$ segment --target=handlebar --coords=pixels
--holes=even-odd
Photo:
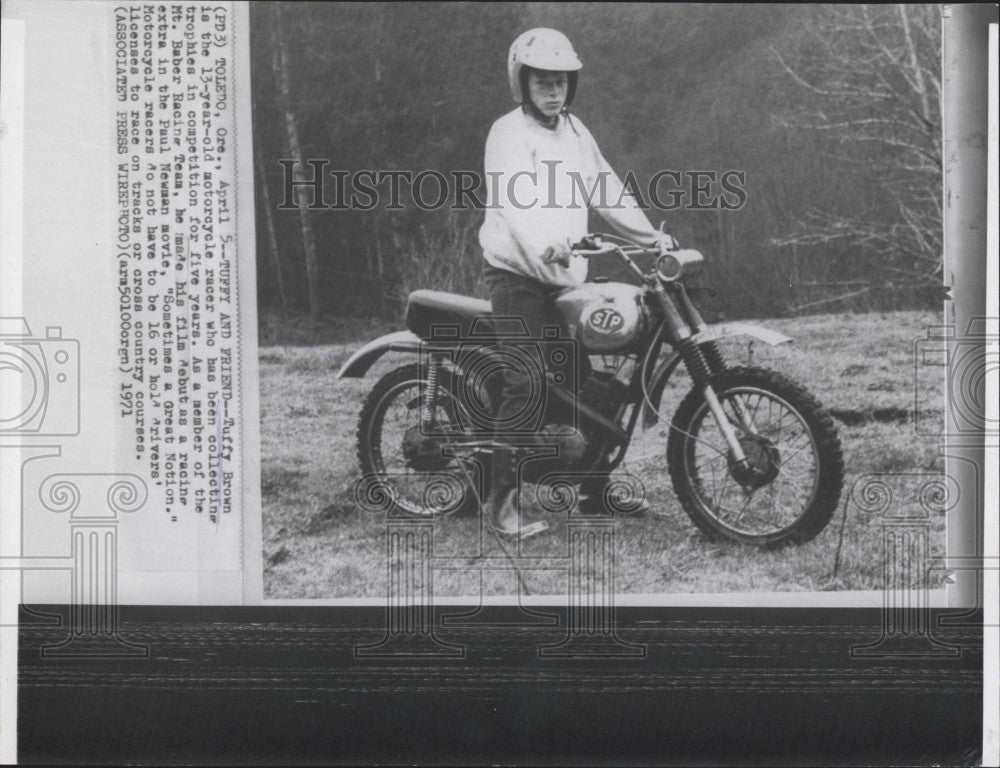
[[[635,264],[632,257],[650,254],[659,256],[659,249],[647,249],[623,239],[619,242],[614,242],[597,233],[592,233],[585,236],[578,242],[570,246],[570,250],[573,255],[589,258],[596,255],[613,254],[617,256],[641,279],[645,279],[645,273]]]
[[[580,257],[589,258],[593,256],[614,253],[621,256],[630,257],[649,255],[656,256],[660,255],[659,249],[655,248],[648,249],[627,241],[613,242],[606,240],[599,234],[588,234],[578,242],[570,246],[572,254]]]
[[[704,257],[699,251],[690,249],[662,250],[658,247],[649,249],[620,237],[592,233],[585,236],[570,248],[573,255],[589,258],[595,255],[612,254],[616,256],[634,273],[643,281],[655,283],[657,279],[662,281],[673,282],[697,273],[703,265]],[[656,259],[654,269],[646,273],[633,261],[634,257],[651,255]]]

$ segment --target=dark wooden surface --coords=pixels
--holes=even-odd
[[[568,633],[561,627],[441,626],[437,616],[436,637],[465,651],[452,658],[387,657],[357,658],[354,648],[383,638],[386,614],[379,608],[125,608],[121,609],[121,638],[148,648],[148,658],[47,658],[39,650],[68,636],[66,626],[43,626],[38,615],[25,615],[19,637],[19,757],[22,762],[449,764],[577,764],[600,765],[731,764],[976,764],[981,741],[982,633],[970,628],[933,629],[934,638],[959,650],[958,656],[852,658],[850,646],[879,639],[882,620],[878,611],[775,609],[619,609],[619,638],[646,650],[643,657],[554,658],[540,655],[538,646],[558,644]],[[513,609],[494,609],[476,618],[486,624],[535,620]],[[922,635],[911,635],[908,649],[934,649]]]

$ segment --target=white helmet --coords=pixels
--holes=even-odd
[[[549,28],[536,28],[527,31],[518,36],[510,47],[508,59],[508,71],[511,94],[518,103],[524,102],[521,83],[521,73],[524,65],[538,70],[559,71],[574,73],[581,69],[582,65],[569,39],[559,31]],[[572,101],[572,91],[567,97],[567,104]],[[575,75],[571,78],[575,81]]]

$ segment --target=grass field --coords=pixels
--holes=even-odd
[[[914,427],[914,345],[941,317],[928,311],[883,314],[831,315],[760,321],[795,338],[795,343],[774,348],[739,340],[726,344],[729,361],[772,367],[807,386],[837,418],[848,472],[840,507],[828,527],[811,543],[767,553],[744,546],[708,543],[678,505],[665,468],[666,423],[691,383],[680,371],[663,396],[661,424],[644,433],[638,431],[622,469],[641,478],[654,511],[649,516],[620,518],[617,527],[616,589],[632,593],[879,589],[882,570],[880,518],[843,502],[856,478],[869,473],[908,473],[941,471],[935,439],[918,435]],[[279,598],[383,597],[386,589],[385,518],[359,509],[354,500],[354,485],[360,476],[354,434],[363,399],[377,378],[410,359],[390,353],[363,379],[336,381],[335,370],[352,351],[375,334],[358,327],[356,340],[312,346],[266,345],[260,351],[264,576],[265,596]],[[454,570],[435,572],[434,594],[509,594],[518,588],[513,573],[478,569],[481,556],[502,554],[490,536],[481,537],[479,516],[440,518],[433,530],[434,555],[453,557]],[[558,558],[567,551],[566,519],[549,515],[550,531],[523,544],[522,555]],[[921,423],[942,420],[943,381],[938,368],[921,375]],[[522,571],[523,581],[532,594],[566,594],[565,575],[557,571]],[[931,519],[931,554],[944,554],[944,514]],[[897,478],[902,494],[914,495],[920,481]],[[525,503],[532,504],[530,488]]]

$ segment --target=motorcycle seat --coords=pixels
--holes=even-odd
[[[487,319],[476,323],[472,322],[477,318],[489,318],[492,312],[492,307],[489,301],[454,293],[424,289],[420,289],[409,293],[405,316],[407,328],[422,339],[434,339],[450,338],[458,340],[467,338],[471,335],[489,334],[493,326]],[[459,337],[455,339],[453,329],[458,326]]]

